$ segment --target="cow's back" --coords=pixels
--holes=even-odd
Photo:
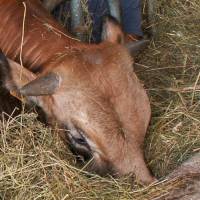
[[[19,3],[15,0],[2,0],[0,3],[0,43],[0,47],[7,56],[15,61],[19,62],[20,49],[23,41],[23,47],[22,51],[23,65],[28,68],[35,72],[39,72],[45,67],[50,65],[50,63],[55,60],[58,55],[66,51],[70,51],[71,47],[79,43],[74,39],[59,26],[54,20],[42,7],[39,1],[35,0],[29,0],[25,1],[25,7],[24,7],[22,3]],[[23,26],[24,22],[24,36],[22,39]],[[26,14],[25,12],[25,8],[26,6]]]

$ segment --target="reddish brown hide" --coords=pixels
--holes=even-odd
[[[5,74],[4,80],[4,84],[7,89],[11,91],[13,89],[22,94],[29,100],[34,102],[42,108],[50,119],[55,119],[60,126],[66,128],[65,134],[74,152],[81,155],[86,159],[93,158],[89,165],[90,170],[94,171],[101,174],[110,173],[120,176],[129,173],[134,173],[137,179],[144,183],[151,183],[154,179],[145,165],[143,153],[143,143],[150,118],[150,104],[146,93],[133,71],[132,66],[133,62],[126,48],[122,45],[116,42],[123,41],[123,34],[118,25],[109,20],[106,21],[107,24],[104,29],[104,42],[98,45],[92,45],[84,44],[74,39],[59,26],[41,6],[38,0],[27,0],[24,5],[18,1],[10,0],[0,0],[0,47],[9,59],[9,64],[1,53],[0,72]],[[22,40],[23,18],[26,6],[25,29],[22,57],[24,69],[19,64],[20,47]]]

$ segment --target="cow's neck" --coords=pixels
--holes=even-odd
[[[65,32],[43,9],[39,3],[30,0],[26,2],[26,10],[25,25],[23,41],[22,55],[23,65],[34,72],[39,72],[43,69],[47,68],[51,62],[55,60],[58,55],[68,52],[68,54],[73,53],[77,48],[77,44],[80,51],[82,44],[78,41],[67,34]],[[17,1],[12,0],[8,1],[4,0],[0,4],[0,19],[0,46],[9,58],[19,62],[22,40],[24,8],[22,4],[17,3]]]

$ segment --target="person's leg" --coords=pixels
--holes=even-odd
[[[101,40],[101,34],[102,20],[103,16],[107,15],[109,14],[108,5],[107,1],[105,0],[88,0],[88,9],[92,19],[93,23],[92,41],[95,42],[100,42]]]
[[[141,15],[141,1],[139,0],[121,0],[122,18],[122,22],[124,31],[129,34],[134,34],[139,36],[143,36],[143,33],[141,27],[141,20],[142,22]]]
[[[133,35],[143,36],[143,33],[141,27],[141,20],[142,22],[141,15],[141,1],[139,0],[120,0],[121,5],[122,17],[122,25],[125,32],[129,34],[135,34]],[[101,37],[102,17],[109,14],[109,8],[107,0],[88,0],[88,8],[92,18],[93,23],[93,27],[92,40],[95,42],[100,42],[101,38]]]

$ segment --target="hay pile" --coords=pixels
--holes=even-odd
[[[157,4],[157,8],[155,16],[157,22],[154,25],[157,31],[156,39],[151,44],[150,48],[137,59],[137,63],[135,69],[138,75],[144,83],[148,91],[151,100],[152,110],[152,119],[145,145],[146,156],[149,166],[158,178],[162,178],[195,152],[200,151],[200,107],[199,103],[200,93],[200,27],[200,0],[194,0],[189,1],[183,0],[171,0],[167,1],[161,0]],[[0,126],[0,199],[4,200],[14,199],[18,200],[45,199],[51,200],[52,199],[106,199],[110,200],[119,199],[136,199],[141,200],[164,199],[165,194],[172,189],[179,187],[183,187],[187,180],[181,179],[175,179],[171,181],[162,181],[155,185],[144,188],[136,184],[128,176],[120,180],[115,180],[111,178],[102,178],[96,175],[89,175],[82,169],[75,169],[76,163],[74,158],[59,139],[56,131],[46,127],[36,120],[36,114],[23,114],[15,118],[11,117],[7,120],[1,120]]]

